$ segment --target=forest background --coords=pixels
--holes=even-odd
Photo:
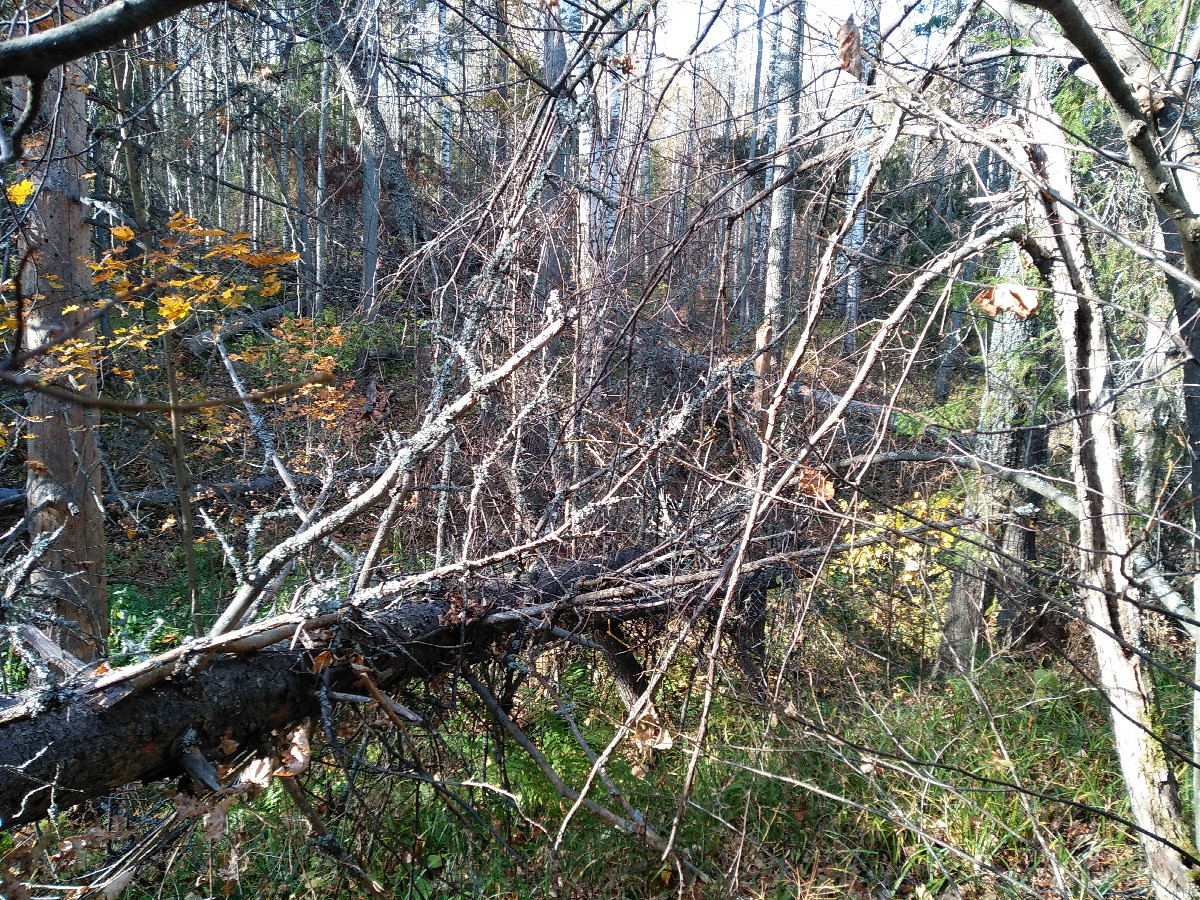
[[[1200,172],[1193,91],[1200,32],[1193,0],[864,3],[849,20],[798,0],[510,4],[504,0],[216,3],[189,0],[4,4],[0,410],[0,892],[6,897],[413,896],[1200,897],[1198,526],[1200,487]]]

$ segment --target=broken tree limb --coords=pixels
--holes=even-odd
[[[214,636],[235,628],[262,591],[281,570],[302,551],[327,537],[389,495],[400,479],[409,474],[450,435],[458,420],[487,394],[494,390],[559,333],[577,314],[572,308],[563,316],[552,321],[497,369],[481,377],[465,392],[407,440],[385,472],[368,488],[337,510],[311,523],[264,555],[247,574],[246,579],[211,630]]]
[[[0,78],[18,75],[36,75],[48,73],[51,69],[84,56],[112,46],[128,36],[189,8],[204,4],[210,0],[117,0],[87,15],[50,29],[3,42],[0,46]]]

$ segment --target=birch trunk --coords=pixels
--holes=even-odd
[[[769,401],[771,392],[769,380],[775,369],[776,349],[772,346],[781,329],[788,297],[794,194],[792,183],[785,181],[794,163],[794,154],[786,150],[777,158],[773,171],[773,183],[778,185],[771,197],[766,272],[763,306],[763,319],[756,336],[756,373],[759,377],[760,407],[765,407]],[[802,3],[796,2],[787,5],[783,10],[780,23],[781,37],[781,51],[779,63],[779,90],[777,133],[779,146],[786,148],[790,144],[797,128],[804,36]]]
[[[1158,729],[1154,683],[1144,656],[1141,614],[1124,566],[1131,548],[1110,384],[1109,351],[1103,317],[1095,292],[1079,223],[1069,209],[1041,192],[1035,199],[1043,213],[1035,240],[1043,255],[1040,265],[1054,291],[1054,314],[1064,353],[1073,443],[1072,466],[1079,507],[1079,595],[1097,658],[1099,680],[1110,709],[1115,749],[1124,778],[1132,819],[1142,831],[1140,837],[1150,877],[1159,900],[1178,900],[1200,896],[1188,858],[1196,854],[1185,823],[1176,778],[1166,759]],[[1061,126],[1041,86],[1035,66],[1027,122],[1033,142],[1028,155],[1034,168],[1060,195],[1074,202],[1070,165],[1061,141]]]

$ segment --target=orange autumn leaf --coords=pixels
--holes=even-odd
[[[110,228],[110,232],[118,241],[127,242],[133,240],[135,235],[132,229],[124,225]]]
[[[1037,289],[1013,283],[1003,283],[986,287],[976,295],[975,300],[982,312],[988,315],[994,315],[1000,312],[1010,311],[1020,318],[1026,318],[1034,314],[1039,307],[1040,299]]]
[[[802,495],[816,497],[827,501],[833,499],[835,491],[832,481],[820,471],[806,467],[801,467],[793,482],[798,492]]]

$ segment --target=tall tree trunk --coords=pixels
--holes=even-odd
[[[451,174],[451,118],[449,98],[449,42],[446,3],[438,3],[438,52],[441,82],[440,119],[441,171],[440,184],[443,203],[447,198]]]
[[[1043,192],[1035,199],[1043,205],[1044,217],[1035,240],[1041,255],[1039,264],[1054,290],[1054,313],[1064,352],[1073,441],[1072,466],[1079,505],[1079,576],[1081,601],[1096,655],[1100,683],[1110,707],[1115,749],[1123,775],[1133,820],[1138,825],[1147,868],[1159,900],[1200,897],[1195,875],[1178,848],[1194,848],[1184,820],[1177,782],[1163,751],[1153,679],[1144,657],[1141,613],[1130,596],[1135,592],[1124,569],[1131,548],[1109,376],[1109,351],[1103,315],[1095,294],[1080,225],[1068,208]],[[1059,195],[1074,203],[1070,164],[1061,141],[1062,128],[1034,72],[1027,121],[1033,139],[1029,154],[1033,167]]]
[[[968,672],[973,669],[978,645],[983,627],[983,617],[1002,583],[1003,563],[984,547],[993,541],[989,536],[994,528],[1000,528],[1002,546],[1008,527],[999,520],[1012,504],[1012,488],[981,474],[974,479],[966,514],[979,521],[981,529],[974,538],[983,546],[968,551],[966,560],[955,576],[948,601],[939,655],[943,665],[951,671]],[[1022,433],[1016,426],[1022,414],[1022,398],[1029,341],[1035,324],[1031,318],[1019,318],[1009,310],[998,314],[993,322],[986,361],[986,383],[980,411],[978,455],[987,462],[1006,467],[1017,465]],[[1001,276],[1013,277],[1021,262],[1013,247],[1001,267]],[[1016,548],[1020,544],[1010,539]]]
[[[854,87],[864,101],[861,112],[862,123],[859,133],[862,144],[851,157],[847,191],[847,204],[851,206],[858,202],[853,223],[844,241],[846,262],[845,317],[844,354],[853,354],[857,347],[857,333],[862,287],[861,255],[865,241],[867,199],[859,199],[866,187],[866,180],[870,165],[870,150],[867,144],[872,128],[872,105],[865,100],[865,90],[861,84]],[[879,0],[871,0],[864,16],[862,40],[864,50],[862,64],[862,84],[870,84],[872,62],[869,54],[878,50],[881,6]]]
[[[1131,405],[1135,420],[1132,438],[1134,463],[1133,494],[1134,507],[1141,515],[1153,515],[1158,503],[1158,492],[1162,477],[1163,452],[1168,423],[1174,418],[1172,408],[1178,395],[1178,384],[1167,385],[1165,381],[1172,378],[1169,356],[1174,347],[1173,340],[1172,297],[1160,287],[1157,291],[1149,287],[1138,383],[1142,386],[1134,394]],[[1152,246],[1161,252],[1165,250],[1162,228],[1156,219],[1153,224]]]
[[[121,121],[119,127],[119,138],[125,166],[130,202],[134,219],[140,229],[145,229],[150,219],[142,187],[142,174],[138,159],[138,147],[133,136],[134,117],[133,106],[134,66],[129,51],[122,48],[121,52],[113,52],[108,55],[116,105]]]
[[[30,590],[53,618],[51,634],[62,648],[85,662],[107,655],[108,621],[103,514],[98,498],[100,491],[97,443],[98,411],[62,403],[37,392],[29,392],[26,426],[28,463],[27,500],[31,510],[39,509],[30,529],[34,540],[53,538],[30,579]],[[53,341],[56,335],[76,330],[83,346],[94,342],[94,328],[85,322],[91,311],[90,234],[82,204],[89,134],[84,88],[88,78],[78,65],[56,71],[47,81],[45,109],[54,111],[43,177],[22,233],[28,261],[20,274],[23,295],[28,300],[26,342],[33,349]],[[74,380],[87,396],[96,396],[96,380],[93,372],[78,372]],[[77,0],[65,0],[63,13],[77,18],[86,12]],[[54,364],[55,352],[35,361],[32,369]]]
[[[358,50],[360,42],[347,32],[336,5],[328,0],[321,0],[315,7],[320,39],[331,59],[341,87],[353,112],[365,147],[378,166],[379,196],[386,202],[401,252],[410,255],[425,239],[424,229],[416,202],[400,157],[399,147],[390,134],[362,55]]]
[[[314,262],[316,283],[311,314],[315,319],[322,313],[326,298],[328,227],[327,190],[327,152],[330,93],[330,63],[328,53],[323,51],[320,88],[321,94],[316,161],[314,208],[316,212],[316,249]]]
[[[763,31],[767,0],[759,0],[759,4],[756,28],[756,44],[755,71],[750,105],[751,119],[747,165],[752,168],[759,151],[760,102],[764,44]],[[741,299],[736,303],[739,318],[745,323],[752,319],[751,304],[751,294],[749,287],[755,253],[754,233],[757,214],[755,210],[749,210],[743,218],[743,230],[738,281],[742,288]],[[756,178],[747,176],[743,202],[747,204],[755,192]]]
[[[380,224],[381,182],[379,161],[370,144],[364,140],[362,144],[362,164],[363,184],[362,193],[363,229],[362,280],[361,301],[368,321],[374,318],[377,311],[377,279],[380,237]]]
[[[759,377],[760,407],[766,407],[772,392],[769,381],[775,367],[776,350],[770,345],[780,333],[788,299],[793,210],[795,193],[791,181],[784,183],[794,163],[794,153],[785,150],[776,160],[773,170],[773,181],[777,186],[771,198],[766,273],[763,307],[763,319],[756,336],[756,373]],[[779,94],[777,132],[779,145],[786,148],[798,129],[799,101],[804,34],[802,0],[797,0],[783,8],[780,24]]]
[[[564,214],[563,185],[567,170],[568,149],[565,141],[560,140],[567,127],[567,101],[560,98],[553,113],[555,117],[555,129],[550,141],[554,155],[547,168],[547,176],[541,191],[540,203],[544,226],[549,233],[560,224],[558,218]],[[544,307],[552,291],[565,292],[566,275],[562,251],[548,233],[541,245],[534,293],[540,307]],[[542,75],[547,84],[554,85],[564,76],[566,68],[567,55],[563,24],[552,7],[545,12]]]

